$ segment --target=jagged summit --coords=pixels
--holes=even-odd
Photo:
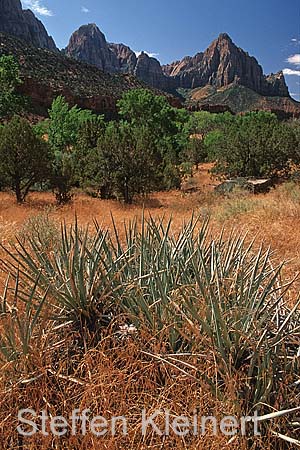
[[[220,88],[228,86],[234,83],[248,88],[253,90],[261,95],[272,96],[278,96],[289,97],[288,89],[282,72],[275,75],[265,76],[262,68],[254,57],[250,56],[247,52],[235,45],[229,35],[225,33],[221,33],[203,53],[198,53],[193,57],[186,57],[182,60],[163,66],[163,72],[174,79],[176,86],[187,89],[192,89],[208,85]]]
[[[226,40],[230,42],[232,42],[232,40],[230,36],[227,33],[223,32],[225,33],[220,33],[217,39],[217,40],[222,41]]]
[[[104,71],[112,73],[115,73],[119,71],[119,66],[118,61],[114,53],[110,49],[105,37],[96,24],[92,23],[81,26],[78,30],[73,33],[71,37],[68,45],[65,51],[66,55],[75,59],[92,64]]]
[[[48,49],[54,51],[58,51],[54,41],[48,34],[44,26],[41,21],[37,19],[31,10],[22,10],[21,0],[0,0],[0,32],[15,36],[35,46],[36,47]]]
[[[67,55],[82,61],[88,62],[106,71],[113,73],[119,72],[133,74],[153,87],[171,92],[179,88],[193,89],[210,85],[219,88],[228,86],[233,83],[250,88],[261,95],[289,97],[289,92],[283,74],[265,76],[262,69],[257,60],[235,44],[227,33],[221,33],[204,52],[200,52],[193,56],[186,56],[181,61],[177,61],[162,67],[158,60],[149,56],[143,51],[137,58],[133,50],[123,44],[108,44],[104,35],[94,23],[79,28],[72,36],[66,51]]]
[[[217,95],[219,90],[230,88],[231,98],[237,92],[243,92],[243,101],[250,91],[261,96],[277,98],[286,103],[291,100],[282,70],[276,74],[264,75],[263,70],[256,59],[234,43],[232,39],[227,33],[223,32],[212,42],[206,50],[199,52],[193,56],[186,56],[181,60],[162,66],[156,58],[149,56],[146,52],[142,52],[137,56],[131,48],[121,43],[117,44],[107,42],[105,35],[94,22],[82,26],[72,34],[68,46],[63,52],[70,58],[93,65],[107,74],[127,74],[132,75],[146,83],[150,86],[176,95],[180,94],[186,96],[189,91],[200,89],[202,99],[205,92],[212,88]],[[53,40],[47,33],[46,29],[30,10],[22,10],[21,0],[0,0],[0,32],[16,37],[35,47],[59,52]],[[246,89],[241,91],[232,89],[232,85]]]

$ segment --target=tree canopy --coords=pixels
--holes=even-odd
[[[10,55],[5,55],[0,57],[0,118],[4,118],[9,117],[16,113],[20,111],[22,102],[21,96],[16,93],[16,89],[21,83],[19,66],[14,57]]]
[[[295,135],[290,127],[283,123],[279,122],[275,115],[267,112],[253,112],[241,116],[237,116],[225,129],[213,131],[206,136],[205,141],[209,156],[211,160],[216,162],[214,172],[220,175],[231,177],[272,177],[289,173],[291,166],[291,162],[298,163],[298,161],[295,153],[296,141]]]
[[[18,203],[22,203],[25,199],[31,187],[37,182],[48,178],[51,159],[47,143],[37,137],[29,123],[25,120],[16,116],[9,122],[0,128],[0,172],[5,174],[5,185],[10,187],[14,190],[16,197]]]

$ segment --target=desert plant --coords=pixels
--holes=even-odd
[[[12,120],[0,129],[0,171],[4,176],[7,185],[13,189],[18,203],[24,202],[30,189],[37,182],[48,178],[50,174],[51,157],[47,143],[37,137],[29,123],[16,115]]]
[[[59,226],[50,216],[51,209],[46,209],[42,212],[41,212],[34,216],[29,217],[23,224],[20,229],[18,233],[18,238],[21,242],[25,242],[30,240],[40,244],[42,251],[48,251],[59,247],[60,237],[60,231]]]
[[[8,270],[17,272],[17,278],[47,294],[47,304],[53,321],[72,325],[74,330],[79,331],[85,347],[95,344],[104,331],[118,335],[120,330],[134,326],[138,337],[140,330],[148,329],[161,351],[152,352],[145,348],[141,349],[146,356],[187,377],[191,377],[201,385],[205,384],[218,399],[224,402],[230,391],[236,415],[247,415],[257,411],[261,414],[258,420],[265,426],[264,432],[270,432],[284,440],[292,439],[293,425],[290,421],[269,426],[269,422],[296,411],[296,398],[300,329],[299,299],[291,309],[285,299],[291,284],[281,280],[282,264],[273,268],[271,250],[255,249],[255,242],[246,244],[246,237],[233,232],[226,238],[223,231],[217,239],[211,238],[208,221],[202,224],[193,217],[176,236],[172,232],[172,221],[163,219],[156,221],[151,216],[147,219],[143,217],[140,225],[135,221],[125,226],[125,238],[121,235],[113,221],[113,235],[96,224],[96,233],[80,229],[77,223],[69,228],[62,225],[60,249],[55,252],[44,250],[38,237],[24,243],[19,240],[13,251],[8,250],[10,261],[4,261]],[[37,321],[28,302],[29,313],[25,318],[29,326],[25,330],[33,328],[30,324]],[[23,333],[26,342],[32,331]],[[13,339],[8,335],[4,338],[10,343]],[[40,311],[35,307],[35,315]]]
[[[30,354],[33,341],[39,340],[42,332],[41,321],[41,313],[47,297],[47,290],[41,297],[38,291],[38,277],[30,289],[24,290],[20,280],[20,275],[17,271],[13,285],[11,288],[11,277],[8,276],[2,296],[0,298],[0,321],[2,330],[0,338],[0,359],[5,362],[17,361],[23,356],[27,358]]]

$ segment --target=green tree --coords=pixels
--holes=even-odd
[[[10,55],[8,56],[5,55],[0,57],[0,118],[4,118],[9,117],[16,113],[20,111],[22,102],[21,100],[21,96],[16,93],[16,89],[21,83],[19,66],[14,57]]]
[[[126,92],[117,104],[119,113],[122,119],[130,123],[134,126],[140,126],[149,127],[158,138],[167,134],[176,133],[177,129],[176,122],[176,109],[170,106],[165,96],[156,95],[149,90],[143,89],[134,89]]]
[[[53,102],[49,111],[48,132],[48,141],[54,156],[53,172],[51,180],[51,184],[59,204],[63,204],[69,202],[72,197],[71,189],[75,186],[77,181],[76,172],[77,163],[76,158],[76,153],[74,150],[82,124],[88,121],[93,117],[93,113],[88,110],[82,110],[76,106],[70,107],[63,97],[59,96]]]
[[[49,148],[46,142],[37,137],[29,123],[25,120],[15,115],[11,121],[4,126],[0,128],[0,171],[3,175],[7,185],[13,189],[16,195],[17,202],[20,203],[24,202],[30,189],[35,183],[43,180],[49,177],[50,165],[50,155]]]
[[[93,116],[92,118],[84,122],[81,126],[78,135],[77,141],[75,147],[76,170],[77,178],[80,184],[83,188],[90,187],[94,184],[91,179],[88,179],[86,172],[86,168],[89,164],[89,159],[91,154],[93,154],[97,146],[99,139],[103,137],[106,125],[103,116]]]
[[[160,155],[161,160],[157,170],[160,170],[161,180],[160,188],[173,187],[177,187],[180,183],[180,179],[178,180],[179,171],[177,167],[180,163],[180,154],[187,144],[188,140],[188,135],[183,128],[189,117],[189,113],[185,110],[175,108],[171,106],[165,96],[159,96],[148,90],[142,89],[137,89],[126,92],[118,103],[119,114],[121,118],[133,127],[147,129]]]
[[[299,164],[300,162],[300,119],[294,119],[289,122],[288,121],[288,125],[294,134],[296,142],[295,149],[295,154],[293,159],[296,164]]]
[[[204,162],[208,156],[206,146],[204,145],[204,141],[203,136],[191,135],[185,149],[181,154],[181,158],[184,163],[190,163],[191,165],[196,167],[197,171],[199,164]],[[194,173],[192,171],[191,175]]]
[[[193,134],[200,134],[204,137],[210,132],[224,129],[235,121],[235,116],[228,112],[218,114],[214,113],[210,113],[206,111],[198,111],[191,114],[188,121],[185,126],[188,130],[190,135]]]
[[[158,176],[157,165],[158,157],[156,147],[153,138],[147,127],[134,127],[125,122],[117,123],[111,121],[103,132],[103,134],[98,140],[97,148],[90,151],[86,160],[86,183],[93,186],[99,193],[102,198],[107,198],[116,197],[122,199],[126,203],[132,203],[134,196],[138,194],[145,194],[151,192],[157,184]]]
[[[245,177],[273,177],[284,174],[288,174],[290,170],[291,164],[295,156],[295,135],[291,129],[284,123],[280,123],[274,114],[263,112],[253,112],[245,115],[236,117],[234,121],[224,131],[216,131],[209,133],[205,139],[205,144],[207,148],[210,159],[217,162],[213,171],[221,176],[234,177],[238,176]]]
[[[207,147],[204,142],[205,137],[210,133],[225,130],[227,126],[231,125],[235,119],[233,115],[227,112],[218,114],[206,112],[207,111],[198,111],[190,114],[183,125],[182,134],[185,146],[180,156],[183,164],[188,164],[193,168],[194,165],[197,171],[199,164],[207,160],[208,155],[207,152]],[[191,175],[193,174],[193,170],[192,170]]]

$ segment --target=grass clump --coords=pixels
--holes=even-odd
[[[259,413],[263,438],[237,436],[240,448],[290,448],[287,439],[297,439],[297,430],[291,415],[297,406],[299,362],[300,317],[298,300],[292,309],[286,301],[291,284],[282,281],[282,265],[274,266],[272,252],[248,241],[247,237],[234,232],[213,238],[208,221],[201,223],[195,218],[184,224],[178,234],[172,232],[172,221],[141,217],[141,222],[136,221],[126,224],[121,232],[113,222],[113,234],[95,223],[95,231],[81,229],[76,222],[72,227],[62,226],[58,249],[54,253],[43,247],[41,239],[18,240],[14,250],[7,250],[6,267],[15,277],[26,313],[23,317],[24,326],[15,328],[7,318],[7,294],[18,297],[18,292],[7,289],[2,302],[2,331],[7,323],[9,330],[14,329],[14,337],[2,334],[2,363],[15,361],[8,355],[18,355],[19,360],[28,359],[28,347],[33,354],[42,329],[47,336],[47,350],[48,372],[62,383],[72,383],[80,386],[79,402],[85,405],[88,399],[85,383],[97,390],[92,380],[97,376],[100,384],[113,383],[117,363],[118,379],[127,393],[131,392],[125,403],[135,414],[138,398],[145,398],[152,393],[151,408],[157,407],[159,398],[169,399],[172,411],[176,411],[176,399],[170,396],[170,390],[174,388],[179,399],[184,386],[193,386],[185,400],[199,405],[202,401],[198,395],[196,401],[194,395],[197,391],[208,400],[205,408],[220,408],[219,412],[238,416]],[[173,448],[184,448],[187,442],[191,449],[201,441],[191,437],[185,442],[172,442]],[[109,374],[98,358],[98,366],[87,362],[101,355],[110,367]],[[129,442],[137,448],[142,448],[136,433]],[[147,385],[142,367],[148,366],[150,371]],[[145,444],[158,444],[159,437],[152,436]],[[138,389],[133,394],[128,385],[131,378]],[[17,344],[15,351],[8,346],[22,341],[24,334],[26,346]],[[25,370],[20,376],[28,376]]]

